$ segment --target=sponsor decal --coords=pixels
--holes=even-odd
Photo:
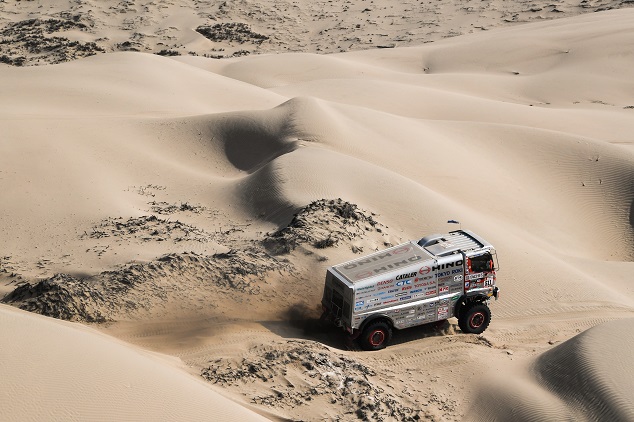
[[[457,275],[454,277],[454,281],[455,281],[459,282],[463,280],[463,276],[461,275]]]
[[[432,266],[431,270],[434,271],[440,270],[444,270],[448,268],[459,267],[463,265],[463,261],[459,259],[459,261],[452,262],[439,265]]]
[[[386,280],[380,281],[376,284],[379,286],[380,286],[392,283],[394,281],[390,279],[391,280]]]
[[[398,292],[399,290],[397,287],[396,289],[392,289],[387,291],[387,293],[391,293]]]
[[[397,294],[393,295],[396,297],[398,297],[403,296],[408,294],[408,292],[402,292]]]
[[[364,305],[364,301],[359,301],[355,303],[355,307],[363,306]]]
[[[429,274],[431,272],[431,268],[427,266],[425,266],[419,269],[419,274],[424,275],[422,276]]]
[[[440,294],[444,293],[448,293],[449,291],[449,286],[442,286],[441,288],[440,286],[438,290]]]
[[[466,282],[465,283],[465,288],[469,288],[470,286],[470,282],[468,281]]]
[[[379,301],[380,300],[377,296],[377,298],[374,298],[367,301],[369,303],[371,303]]]
[[[402,254],[408,252],[413,247],[409,246],[406,246],[399,248],[391,252],[394,254]]]
[[[400,287],[406,285],[410,285],[412,281],[413,280],[401,280],[396,283],[396,286]]]
[[[434,290],[430,290],[426,292],[427,297],[428,296],[436,294],[437,290],[436,292],[436,289],[432,289]]]
[[[387,304],[391,303],[398,302],[398,299],[391,299],[393,300],[384,301],[383,304]]]
[[[423,293],[416,293],[418,294],[413,294],[412,297],[415,298],[422,297],[426,295]]]
[[[412,289],[412,286],[404,286],[406,287],[402,287],[401,291],[402,289],[403,291]]]
[[[451,272],[450,271],[447,271],[443,272],[438,272],[437,275],[438,278],[447,276],[451,274]]]
[[[359,280],[373,276],[375,274],[371,271],[364,271],[355,274],[355,279],[358,280]]]
[[[419,286],[423,287],[430,286],[435,284],[435,281],[431,280],[429,281],[421,282],[414,284],[414,287],[419,287]]]
[[[471,280],[483,278],[485,274],[484,272],[479,272],[481,273],[470,274],[465,277],[465,280]]]
[[[449,311],[447,306],[443,306],[445,307],[439,307],[438,310],[438,318],[440,319],[444,318],[448,316]]]
[[[421,288],[419,289],[413,290],[412,289],[410,293],[415,293],[423,291],[423,289]]]
[[[416,273],[409,273],[405,274],[401,274],[395,277],[395,280],[401,280],[414,277],[416,276]],[[398,286],[398,283],[397,284]]]
[[[399,300],[402,301],[406,300],[411,299],[412,296],[403,296],[405,297],[400,297]]]

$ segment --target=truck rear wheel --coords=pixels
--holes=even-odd
[[[392,330],[386,322],[380,321],[366,325],[358,339],[359,344],[362,349],[370,351],[380,350],[386,347],[392,336]]]
[[[485,331],[490,322],[491,316],[490,310],[486,304],[487,303],[479,303],[475,302],[467,305],[462,311],[458,320],[459,326],[464,333],[479,334]]]

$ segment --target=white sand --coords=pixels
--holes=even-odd
[[[258,416],[217,395],[217,391],[270,417],[302,419],[384,417],[392,410],[397,420],[417,413],[433,420],[484,420],[633,419],[630,317],[634,316],[634,292],[631,281],[634,235],[634,97],[633,65],[634,9],[621,9],[551,20],[552,6],[532,13],[528,4],[519,3],[524,12],[515,19],[514,5],[480,11],[476,23],[503,27],[426,43],[417,34],[405,48],[353,49],[339,38],[317,38],[315,20],[300,34],[279,14],[281,47],[310,52],[258,55],[221,60],[192,56],[166,57],[136,52],[103,54],[63,64],[22,68],[0,65],[0,294],[63,272],[75,278],[55,281],[76,293],[85,276],[93,294],[73,298],[70,318],[118,321],[88,328],[0,307],[2,395],[0,419],[239,419]],[[355,256],[352,246],[368,251],[449,229],[448,219],[455,219],[494,243],[499,253],[501,300],[492,304],[493,321],[482,337],[461,334],[453,321],[439,334],[425,329],[403,330],[385,352],[365,353],[346,347],[341,332],[301,330],[319,303],[325,267]],[[305,244],[279,262],[252,251],[265,234],[287,224],[299,209],[318,199],[342,198],[373,214],[383,232],[360,232],[331,248],[318,249]],[[164,10],[150,3],[145,30],[159,31],[164,20],[178,28],[200,25],[200,15],[177,2]],[[130,29],[121,29],[122,14],[84,1],[98,19],[92,35],[107,34],[109,46],[127,39]],[[475,23],[463,9],[441,3],[438,34]],[[243,251],[233,256],[237,277],[206,256],[232,249]],[[30,16],[26,5],[0,4],[4,20],[14,22]],[[414,34],[420,26],[411,16],[392,30],[383,11],[379,26],[397,38],[405,26]],[[171,30],[190,50],[209,48],[194,32]],[[115,294],[107,270],[117,270],[133,283]],[[509,27],[499,19],[532,21],[545,12],[544,20]],[[356,393],[333,385],[351,375]],[[325,236],[335,222],[324,220],[313,228]],[[184,365],[153,356],[140,348],[179,358]],[[301,359],[320,363],[319,356],[331,363],[308,370]],[[318,4],[299,4],[308,20]],[[567,2],[562,16],[577,15],[578,7]],[[309,54],[318,51],[336,52],[340,48],[356,51],[327,55]],[[271,17],[271,3],[257,3]],[[155,261],[168,252],[180,258]],[[207,383],[199,374],[210,367]]]

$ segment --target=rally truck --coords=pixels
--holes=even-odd
[[[455,230],[447,234],[426,236],[419,240],[402,244],[328,268],[322,300],[323,315],[322,320],[329,321],[342,328],[365,350],[377,350],[385,348],[391,340],[393,330],[442,321],[455,316],[462,332],[480,334],[488,327],[491,317],[488,304],[491,297],[498,299],[499,289],[496,285],[497,256],[494,247],[482,238],[469,230]]]

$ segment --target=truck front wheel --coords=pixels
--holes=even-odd
[[[358,339],[358,341],[362,349],[370,351],[380,350],[386,347],[392,336],[392,330],[386,322],[380,321],[366,325]]]
[[[460,312],[460,316],[458,320],[459,326],[464,333],[479,334],[485,331],[490,322],[491,316],[490,310],[486,304],[487,303],[476,303],[478,302],[469,304]]]

